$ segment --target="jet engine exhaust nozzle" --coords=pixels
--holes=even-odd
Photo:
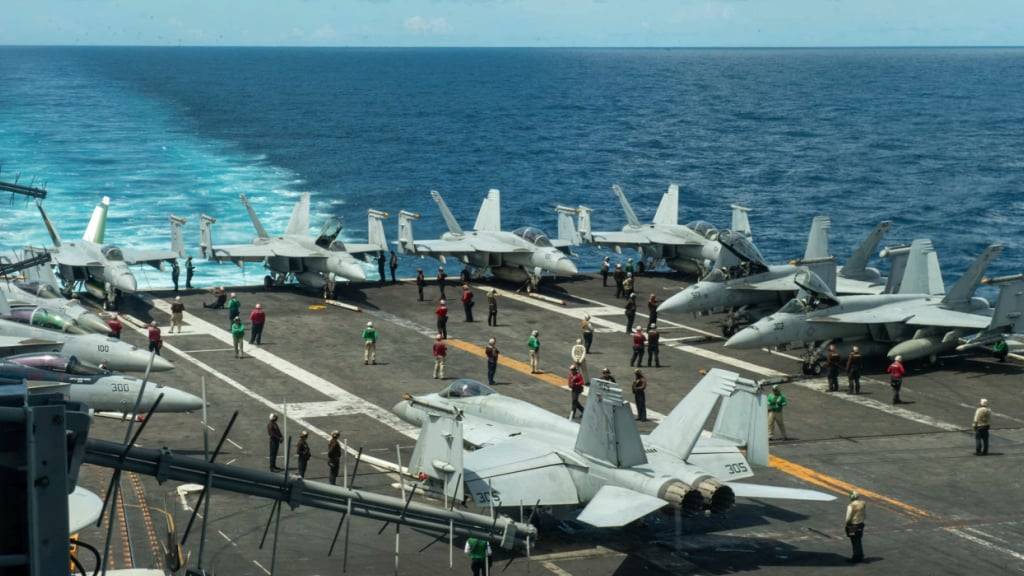
[[[700,491],[694,489],[685,483],[679,480],[670,480],[663,485],[659,490],[658,497],[669,502],[675,507],[679,509],[686,515],[691,516],[696,515],[702,512],[704,508],[704,498]]]
[[[712,513],[723,513],[731,509],[735,504],[735,495],[731,488],[714,479],[708,479],[701,481],[698,485],[697,490],[703,495],[706,507]]]

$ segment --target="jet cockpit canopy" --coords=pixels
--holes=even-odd
[[[464,378],[455,380],[450,385],[440,392],[440,396],[446,398],[464,398],[490,395],[495,393],[493,389],[478,381]]]
[[[538,247],[551,247],[552,245],[546,234],[538,228],[530,226],[514,229],[513,234]]]

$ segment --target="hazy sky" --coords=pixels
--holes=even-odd
[[[13,0],[0,9],[0,44],[246,45],[345,46],[781,46],[1024,45],[1024,0],[429,0]]]

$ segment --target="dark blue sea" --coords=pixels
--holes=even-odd
[[[270,230],[282,230],[298,192],[313,192],[315,225],[330,213],[345,218],[347,238],[364,239],[366,208],[420,211],[417,237],[437,236],[444,227],[428,191],[441,190],[457,216],[469,227],[487,188],[502,189],[504,225],[536,224],[554,233],[555,203],[593,207],[595,229],[618,228],[624,222],[610,185],[620,183],[642,218],[650,218],[669,181],[682,185],[680,220],[702,219],[727,226],[730,202],[749,205],[756,243],[771,260],[801,256],[808,223],[816,213],[833,217],[832,251],[842,259],[877,220],[895,220],[889,243],[932,237],[949,283],[988,242],[1008,244],[992,273],[1024,272],[1024,49],[865,49],[807,50],[627,49],[279,49],[213,48],[0,48],[0,177],[44,180],[50,192],[46,205],[65,236],[80,236],[92,206],[105,194],[113,198],[108,239],[158,247],[168,244],[167,214],[187,216],[189,245],[198,244],[198,214],[217,216],[217,241],[247,241],[252,231],[236,196],[249,194]],[[5,198],[0,206],[0,244],[46,243],[34,206]],[[229,265],[203,265],[199,277],[205,284],[217,276],[240,280],[243,272]],[[150,271],[139,275],[142,286],[167,285],[167,275]],[[581,249],[582,270],[596,268],[599,252]],[[263,274],[252,264],[243,273],[250,282]],[[395,217],[386,224],[390,239],[395,239]],[[406,274],[419,263],[411,258],[402,264]]]

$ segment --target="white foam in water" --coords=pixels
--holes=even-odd
[[[188,252],[198,256],[199,216],[202,212],[218,218],[213,234],[217,243],[245,243],[255,234],[238,197],[241,192],[249,196],[269,233],[283,232],[298,195],[305,190],[303,180],[293,172],[267,163],[266,155],[246,153],[229,144],[195,136],[186,119],[165,104],[103,78],[65,68],[47,76],[49,86],[9,84],[0,95],[0,161],[4,163],[0,179],[12,180],[19,171],[23,184],[35,177],[37,186],[45,181],[49,194],[44,206],[63,238],[80,238],[92,209],[103,195],[111,196],[106,241],[143,248],[165,248],[170,245],[168,214],[187,218],[184,234]],[[17,196],[0,208],[0,247],[17,248],[26,245],[51,245],[34,204]],[[264,272],[259,264],[249,264],[244,270],[234,265],[207,263],[197,258],[196,286],[260,282]],[[136,274],[142,289],[170,286],[170,272],[140,267]],[[325,214],[315,209],[317,227]]]

